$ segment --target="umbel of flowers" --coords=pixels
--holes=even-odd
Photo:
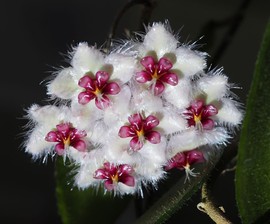
[[[154,23],[146,28],[145,35],[138,34],[138,38],[126,40],[116,46],[108,53],[86,43],[80,43],[69,52],[70,66],[62,69],[52,75],[50,80],[47,84],[47,91],[52,103],[46,106],[32,105],[27,109],[27,118],[29,122],[25,145],[25,151],[32,155],[34,159],[46,158],[50,156],[61,156],[68,159],[77,166],[74,184],[81,189],[104,186],[105,191],[114,192],[115,195],[142,193],[142,188],[150,186],[157,187],[158,182],[166,176],[171,169],[185,170],[188,178],[199,174],[193,171],[192,165],[207,160],[206,152],[210,150],[218,150],[220,146],[227,143],[242,120],[242,112],[230,89],[234,86],[228,80],[222,69],[208,70],[206,60],[207,54],[197,50],[195,44],[188,45],[180,42],[178,36],[172,32],[167,23]]]

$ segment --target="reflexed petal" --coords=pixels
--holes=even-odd
[[[100,88],[104,86],[109,79],[109,74],[107,72],[103,71],[98,71],[96,74],[96,80],[98,88]]]
[[[161,58],[158,63],[158,73],[162,73],[167,71],[171,69],[173,65],[172,64],[169,60],[165,58]]]
[[[143,142],[139,141],[139,139],[136,135],[136,137],[133,137],[130,142],[130,147],[135,151],[136,151],[140,150],[143,146]]]
[[[145,134],[145,138],[150,142],[153,144],[157,144],[160,143],[161,136],[159,132],[155,131],[150,131],[152,132],[147,132],[149,133]]]
[[[118,84],[115,82],[110,82],[112,83],[108,83],[103,90],[103,93],[106,94],[115,95],[119,93],[120,92],[120,88]]]
[[[155,61],[153,57],[151,56],[147,56],[143,58],[142,58],[140,62],[145,68],[146,70],[152,73],[153,73],[155,65]]]
[[[55,142],[59,141],[58,136],[56,133],[57,132],[51,131],[46,135],[45,140],[49,142]]]
[[[84,91],[86,92],[81,92],[78,96],[78,102],[83,105],[87,104],[88,103],[96,97],[97,96],[93,93],[89,92]]]
[[[114,187],[113,183],[111,179],[109,179],[105,181],[104,184],[105,188],[109,191],[113,190],[114,188]]]
[[[135,185],[135,180],[133,176],[129,175],[125,175],[125,176],[121,178],[120,182],[121,182],[126,185],[132,187],[136,186]]]
[[[84,88],[91,89],[89,90],[95,91],[96,88],[93,80],[87,75],[84,76],[79,80],[78,85]]]
[[[217,108],[213,105],[210,104],[210,105],[205,106],[204,113],[203,111],[204,116],[212,116],[217,114],[218,112]]]
[[[134,114],[130,116],[129,115],[128,119],[131,125],[135,125],[137,130],[140,130],[140,128],[142,125],[142,119],[141,114]]]
[[[60,132],[65,133],[69,131],[71,127],[69,123],[64,123],[56,125],[57,130]]]
[[[212,130],[214,128],[215,124],[213,120],[211,119],[206,119],[202,121],[203,129],[208,130]]]
[[[164,91],[165,87],[163,83],[161,81],[157,80],[156,83],[152,84],[150,87],[150,88],[154,93],[155,96],[158,96],[159,95]]]
[[[86,131],[82,130],[80,130],[74,129],[76,130],[74,134],[75,136],[75,138],[81,138],[86,136],[87,135]]]
[[[186,153],[187,157],[188,163],[191,165],[195,163],[204,162],[205,160],[204,156],[202,152],[197,150],[193,150],[189,151]]]
[[[81,152],[86,151],[86,143],[82,140],[78,140],[80,141],[76,141],[71,144],[71,146],[72,146],[78,150],[79,151],[83,151]]]
[[[103,94],[101,99],[100,100],[97,96],[95,99],[95,103],[98,108],[102,110],[107,108],[110,104],[111,103],[109,98],[105,95]]]
[[[112,169],[115,169],[115,166],[114,165],[109,163],[110,162],[106,162],[103,164],[104,170],[108,171]]]
[[[155,116],[151,115],[147,117],[144,121],[144,129],[145,131],[150,130],[157,126],[159,123],[159,121]]]
[[[201,111],[204,105],[204,101],[202,100],[197,100],[193,101],[191,105],[191,109],[193,109],[195,114],[197,115],[200,114]]]
[[[107,174],[104,169],[100,169],[96,170],[93,176],[95,179],[105,179],[109,178]]]
[[[121,138],[132,137],[137,134],[135,133],[134,132],[129,126],[122,126],[120,129],[118,134]]]
[[[55,150],[57,154],[61,156],[62,155],[64,154],[64,144],[63,143],[59,143],[55,146]]]
[[[176,167],[176,166],[175,162],[171,161],[169,161],[164,168],[166,172],[167,171],[170,170]]]
[[[137,72],[135,77],[136,81],[140,83],[144,83],[148,81],[151,81],[152,79],[151,73],[150,75],[147,71],[140,71],[142,72]]]
[[[132,172],[133,172],[133,168],[129,165],[125,164],[120,164],[118,170],[119,168],[119,175],[120,177],[123,173],[124,176],[124,174],[128,174]]]
[[[177,153],[174,157],[170,159],[165,167],[165,170],[169,170],[174,168],[183,169],[183,168],[186,164],[186,157],[184,153]]]
[[[185,166],[187,161],[186,160],[186,155],[183,153],[179,153],[175,155],[172,160],[176,163],[178,167],[180,167]]]
[[[188,119],[188,126],[190,127],[191,126],[195,126],[196,124],[196,123],[193,118],[194,117],[192,117]]]
[[[178,84],[178,76],[176,74],[172,73],[167,73],[169,74],[165,74],[160,77],[159,80],[166,83],[171,85],[174,86]]]

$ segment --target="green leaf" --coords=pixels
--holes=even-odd
[[[253,77],[246,104],[246,112],[240,136],[236,175],[236,198],[239,210],[240,216],[244,224],[259,223],[257,224],[270,223],[270,22],[269,20],[265,31],[258,56]]]
[[[122,198],[116,197],[108,194],[104,195],[104,191],[90,188],[86,190],[80,190],[67,183],[72,182],[72,177],[70,174],[74,166],[68,165],[64,165],[62,158],[58,158],[56,162],[56,193],[58,204],[58,211],[61,218],[63,224],[77,224],[96,223],[103,224],[114,223],[119,216],[127,206],[131,198],[127,196]]]

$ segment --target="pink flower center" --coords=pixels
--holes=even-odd
[[[150,89],[153,91],[154,95],[158,95],[162,93],[164,91],[165,87],[164,83],[174,86],[178,84],[178,76],[174,73],[169,70],[173,67],[172,63],[169,60],[163,57],[157,63],[152,56],[147,56],[143,58],[142,58],[140,62],[144,68],[144,70],[140,72],[137,72],[135,78],[137,82],[141,83],[145,83],[149,81],[151,81]]]
[[[133,138],[130,141],[130,146],[132,150],[137,151],[141,149],[142,148],[145,141],[146,140],[153,144],[157,144],[160,143],[161,136],[159,132],[152,130],[159,124],[159,120],[155,117],[156,116],[150,115],[145,119],[143,119],[141,114],[133,114],[128,118],[130,125],[124,126],[121,127],[118,134],[121,138],[125,138],[129,137]]]
[[[110,100],[108,96],[109,95],[115,95],[119,93],[120,89],[119,85],[115,82],[108,82],[109,78],[109,74],[107,72],[103,71],[98,71],[95,76],[95,78],[91,78],[90,76],[86,75],[84,76],[79,80],[78,85],[84,88],[85,90],[78,95],[78,99],[79,103],[84,105],[85,104],[89,103],[91,100],[95,99],[95,103],[96,105],[99,109],[103,109],[107,108],[110,104]]]
[[[126,164],[115,165],[108,162],[103,163],[103,167],[95,171],[94,176],[92,176],[96,179],[100,179],[104,180],[104,185],[106,189],[110,191],[111,190],[115,189],[115,188],[119,182],[120,182],[128,186],[133,187],[135,186],[135,180],[133,176],[131,175],[134,173],[133,169],[130,165]]]
[[[51,131],[46,135],[45,140],[49,142],[58,142],[55,146],[55,151],[56,151],[58,155],[63,155],[66,148],[67,150],[70,145],[79,151],[85,151],[86,149],[86,143],[81,139],[87,135],[85,131],[80,131],[73,127],[71,123],[62,123],[57,125],[56,124],[56,129]]]
[[[192,102],[192,103],[186,110],[183,114],[186,118],[189,126],[194,126],[200,130],[204,130],[202,129],[209,130],[210,130],[214,128],[215,124],[213,120],[209,117],[216,115],[218,112],[218,110],[213,104],[205,105],[203,100],[196,100]]]

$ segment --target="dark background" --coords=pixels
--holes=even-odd
[[[25,223],[41,224],[45,223],[56,224],[61,223],[57,213],[55,193],[54,170],[53,162],[49,161],[45,164],[32,161],[29,155],[25,154],[21,145],[23,140],[21,135],[26,121],[21,118],[25,115],[24,110],[34,103],[46,104],[46,88],[41,83],[55,68],[65,64],[61,53],[66,53],[70,46],[82,41],[86,41],[91,45],[97,44],[99,46],[105,42],[113,21],[120,9],[127,1],[121,0],[115,1],[51,0],[25,0],[20,1],[4,0],[1,4],[0,12],[1,34],[1,95],[1,137],[2,145],[1,149],[0,218],[0,223],[6,224]],[[187,1],[179,0],[158,0],[151,16],[151,21],[162,21],[168,19],[174,32],[181,29],[181,41],[194,41],[204,34],[204,38],[199,41],[211,56],[208,60],[212,60],[224,37],[233,23],[230,19],[237,11],[243,1],[237,0],[191,0]],[[229,80],[242,88],[235,91],[244,104],[252,77],[256,58],[264,30],[270,14],[270,1],[266,0],[249,1],[242,20],[237,19],[240,23],[226,48],[219,59],[214,65],[224,67],[225,74],[229,75]],[[218,179],[215,188],[216,199],[225,209],[229,217],[236,223],[240,223],[234,199],[234,171]],[[186,206],[177,214],[170,219],[167,223],[213,223],[207,216],[196,209],[196,204],[200,201],[197,193]],[[142,7],[137,5],[127,11],[123,16],[118,27],[116,37],[122,37],[124,29],[137,30]],[[228,21],[215,30],[213,36],[208,35],[201,30],[210,21]],[[117,223],[125,223],[134,219],[132,208],[124,212]]]

